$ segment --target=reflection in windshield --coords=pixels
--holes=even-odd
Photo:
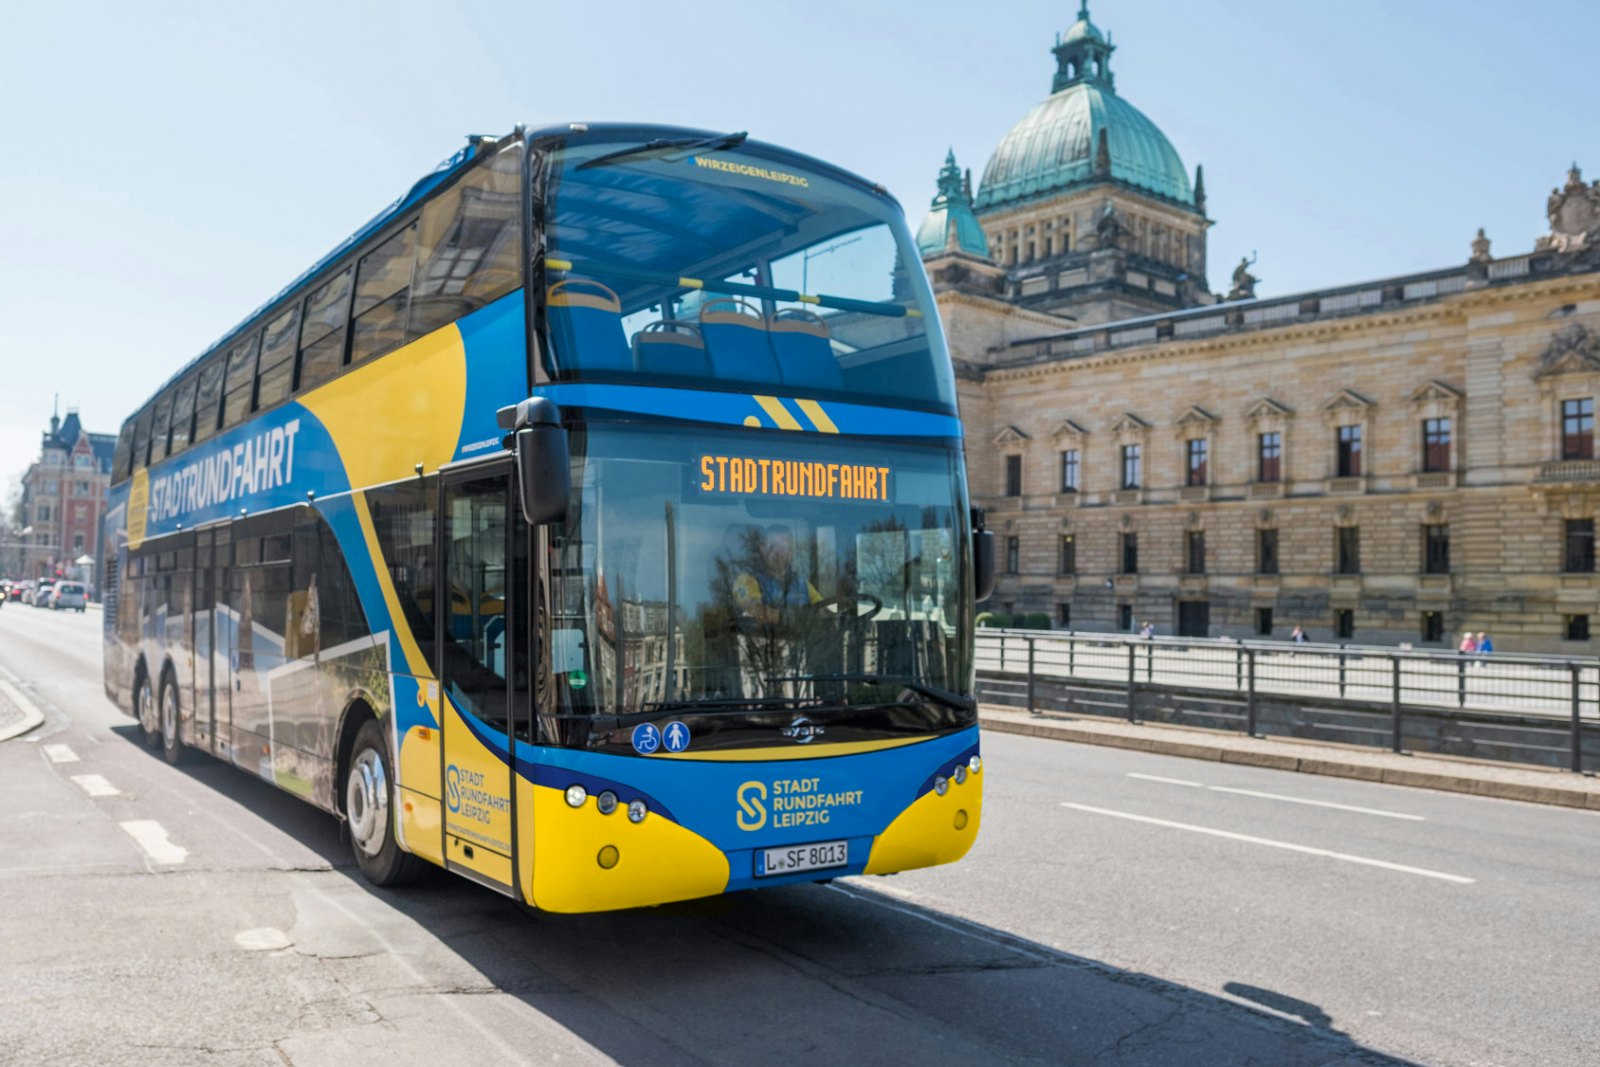
[[[601,166],[585,166],[618,152],[618,145],[586,143],[554,153],[549,164],[543,312],[555,377],[691,380],[699,387],[754,387],[954,411],[953,387],[925,277],[898,211],[890,200],[749,145],[737,150],[626,153]]]
[[[802,448],[772,436],[756,438],[763,455],[728,459],[724,468],[747,470],[749,481],[717,477],[716,460],[752,447],[748,439],[592,426],[574,438],[579,504],[551,545],[555,586],[550,658],[556,702],[569,713],[631,714],[684,704],[787,708],[902,702],[908,685],[963,694],[971,692],[962,636],[971,616],[959,533],[960,469],[956,454],[946,447],[850,446],[812,441]]]

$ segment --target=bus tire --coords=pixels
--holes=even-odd
[[[393,776],[384,728],[377,720],[369,720],[360,727],[352,747],[343,785],[343,805],[353,854],[364,877],[373,884],[381,887],[396,886],[415,879],[426,869],[426,861],[400,849],[394,829],[395,817]]]
[[[159,714],[156,695],[147,670],[142,666],[136,671],[134,690],[134,708],[141,739],[147,747],[155,748],[160,742]]]
[[[188,750],[181,738],[180,712],[176,682],[173,673],[169,670],[164,673],[160,699],[160,728],[159,741],[163,756],[169,764],[176,766],[185,762]]]

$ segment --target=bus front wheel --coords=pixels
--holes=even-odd
[[[344,786],[344,807],[353,853],[364,877],[377,886],[393,886],[412,880],[425,870],[425,861],[401,850],[395,836],[394,791],[392,771],[383,727],[376,721],[367,721],[358,731],[347,767]]]
[[[167,673],[161,690],[160,711],[160,741],[163,754],[168,763],[176,766],[183,762],[187,751],[180,734],[180,712],[177,687],[172,673]]]

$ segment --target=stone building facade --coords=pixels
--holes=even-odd
[[[1150,620],[1161,634],[1283,636],[1299,624],[1315,639],[1453,647],[1464,630],[1491,632],[1499,649],[1592,654],[1600,648],[1600,583],[1594,552],[1600,481],[1593,420],[1600,397],[1600,182],[1585,185],[1576,166],[1547,202],[1550,230],[1528,253],[1496,259],[1481,231],[1466,260],[1440,270],[1274,298],[1256,298],[1248,264],[1239,264],[1225,298],[1203,292],[1204,233],[1203,201],[1177,164],[1157,175],[1117,171],[1115,129],[1116,109],[1095,108],[1089,130],[1036,166],[1034,178],[1001,167],[1021,196],[971,195],[942,175],[941,203],[918,234],[957,367],[973,497],[997,535],[1001,575],[989,609],[1009,615],[1046,612],[1055,625],[1083,630],[1133,629]],[[1109,75],[1109,45],[1084,12],[1058,45],[1057,97],[1083,84],[1061,76],[1086,69]],[[1027,245],[1023,220],[1066,219],[1070,242]],[[1102,225],[1084,234],[1078,206],[1098,203]],[[1091,158],[1088,168],[1067,166],[1074,147]],[[1024,288],[1041,274],[1049,280],[1042,292]]]
[[[90,433],[83,428],[77,412],[70,409],[64,419],[52,414],[49,430],[42,435],[40,457],[25,472],[22,483],[20,574],[23,578],[87,577],[93,592],[97,568],[78,568],[73,561],[86,556],[99,559],[100,538],[116,436]]]

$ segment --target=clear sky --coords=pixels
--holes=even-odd
[[[518,122],[635,119],[735,130],[827,158],[889,186],[917,225],[948,146],[976,176],[1007,129],[1050,91],[1053,35],[1073,23],[1078,0],[903,3],[777,0],[670,5],[632,0],[236,4],[80,2],[9,5],[0,46],[0,493],[32,459],[56,393],[94,430],[109,432],[164,379],[458,147],[467,132],[503,133]],[[1190,169],[1204,163],[1211,218],[1210,285],[1223,289],[1239,256],[1255,251],[1263,296],[1464,262],[1476,227],[1486,227],[1497,255],[1526,251],[1545,229],[1544,200],[1574,159],[1600,178],[1600,5],[1591,0],[1362,0],[1317,4],[1264,0],[1094,0],[1091,16],[1119,47],[1112,61],[1118,92],[1161,125]]]

